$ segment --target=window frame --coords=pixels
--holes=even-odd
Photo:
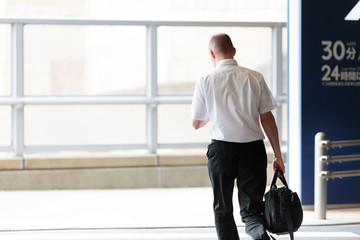
[[[158,143],[158,104],[187,104],[191,103],[192,95],[158,95],[157,67],[157,42],[158,35],[157,30],[159,26],[204,27],[267,27],[272,29],[272,43],[271,47],[272,63],[272,85],[269,86],[273,94],[280,105],[286,103],[287,95],[282,93],[283,75],[283,60],[282,56],[283,52],[282,29],[286,27],[286,23],[282,22],[197,22],[175,21],[134,21],[100,20],[44,19],[0,19],[0,24],[11,24],[11,69],[12,73],[11,80],[11,96],[0,97],[0,105],[11,105],[12,123],[12,144],[10,147],[4,146],[0,146],[0,151],[6,151],[10,150],[17,156],[22,156],[24,152],[45,151],[78,150],[90,150],[146,149],[151,153],[156,153],[159,148],[199,148],[206,147],[209,142],[189,143]],[[146,26],[146,85],[145,96],[140,95],[126,96],[24,96],[24,27],[26,24],[77,25],[111,25]],[[81,105],[114,104],[140,104],[146,106],[146,144],[97,145],[67,145],[45,146],[24,146],[24,105],[66,105],[68,104]],[[277,122],[279,130],[279,136],[282,136],[282,108],[280,107],[274,111],[275,118]],[[286,142],[282,141],[282,145]]]

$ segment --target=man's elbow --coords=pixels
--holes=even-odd
[[[200,128],[200,123],[202,123],[198,120],[193,120],[192,124],[194,129],[196,130]]]
[[[263,114],[260,115],[260,118],[261,122],[270,122],[274,121],[274,117],[272,113],[271,112],[270,110],[269,112],[267,112]]]

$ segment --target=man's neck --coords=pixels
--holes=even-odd
[[[215,59],[215,65],[217,66],[219,62],[220,62],[227,59],[233,59],[233,57],[222,57],[224,58],[219,58]]]

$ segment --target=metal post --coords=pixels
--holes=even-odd
[[[12,97],[16,99],[23,97],[24,93],[24,64],[23,41],[23,29],[24,25],[20,23],[12,24],[11,57],[12,58],[11,69],[12,93]],[[22,156],[24,148],[24,105],[21,103],[12,104],[12,146],[14,150],[14,154],[17,156]]]
[[[323,144],[323,141],[327,140],[326,134],[320,132],[315,135],[315,144],[314,167],[315,165],[314,178],[315,183],[314,190],[314,203],[315,219],[326,219],[327,192],[327,180],[321,176],[321,172],[326,171],[327,167],[326,162],[322,161],[321,156],[327,156],[327,146]]]
[[[278,24],[272,28],[272,59],[271,64],[272,70],[271,68],[272,74],[272,83],[271,90],[273,94],[277,97],[280,97],[282,94],[283,73],[282,68],[283,61],[282,60],[282,28],[280,24]],[[275,115],[275,117],[277,125],[282,127],[282,107],[281,107],[274,109]],[[280,141],[280,144],[282,141],[282,128],[280,127],[278,129]]]
[[[147,46],[147,75],[146,73],[147,79],[147,83],[146,88],[147,96],[150,100],[157,96],[157,25],[148,25],[147,28],[147,40],[146,38]],[[150,153],[155,153],[157,148],[157,104],[151,103],[147,105],[147,121],[146,125],[147,131],[147,143],[148,149]]]

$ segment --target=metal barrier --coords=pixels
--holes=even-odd
[[[353,146],[360,146],[360,140],[336,141],[329,141],[324,133],[320,132],[315,135],[315,156],[314,160],[315,168],[315,174],[314,179],[315,183],[314,190],[314,205],[315,217],[318,219],[326,219],[327,193],[327,180],[332,179],[339,178],[356,176],[360,176],[360,170],[342,171],[329,172],[327,169],[327,165],[331,163],[341,162],[355,161],[360,160],[360,155],[351,155],[329,156],[327,154],[327,150],[330,148]]]
[[[0,146],[0,151],[8,151],[14,152],[14,155],[22,157],[24,152],[45,151],[82,150],[106,150],[129,149],[148,149],[150,153],[155,153],[158,148],[202,148],[207,146],[208,142],[202,142],[190,143],[186,142],[166,143],[159,143],[158,130],[158,108],[159,104],[190,104],[192,99],[192,95],[171,95],[173,96],[162,95],[158,93],[158,81],[157,77],[158,61],[158,53],[157,49],[158,41],[158,27],[252,27],[267,28],[271,29],[272,39],[272,43],[271,47],[272,53],[272,91],[276,98],[281,103],[286,103],[286,97],[282,93],[282,53],[282,35],[287,23],[281,22],[218,22],[186,21],[163,21],[107,20],[65,19],[14,19],[0,18],[0,24],[11,24],[11,37],[10,41],[12,46],[11,57],[11,87],[12,85],[11,95],[7,96],[0,96],[0,105],[11,106],[11,122],[12,126],[11,137],[11,146]],[[146,94],[129,96],[125,95],[114,96],[110,95],[100,96],[56,96],[52,95],[46,96],[29,96],[24,93],[24,48],[26,44],[24,46],[24,27],[27,25],[75,25],[92,26],[96,25],[101,26],[144,26],[146,29],[146,53]],[[146,106],[146,142],[137,144],[81,145],[47,145],[43,146],[25,145],[24,133],[25,131],[24,121],[25,115],[24,110],[25,106],[40,105],[95,105],[100,104],[106,105],[113,104],[137,104]],[[281,132],[282,111],[279,107],[275,113],[275,118]]]

